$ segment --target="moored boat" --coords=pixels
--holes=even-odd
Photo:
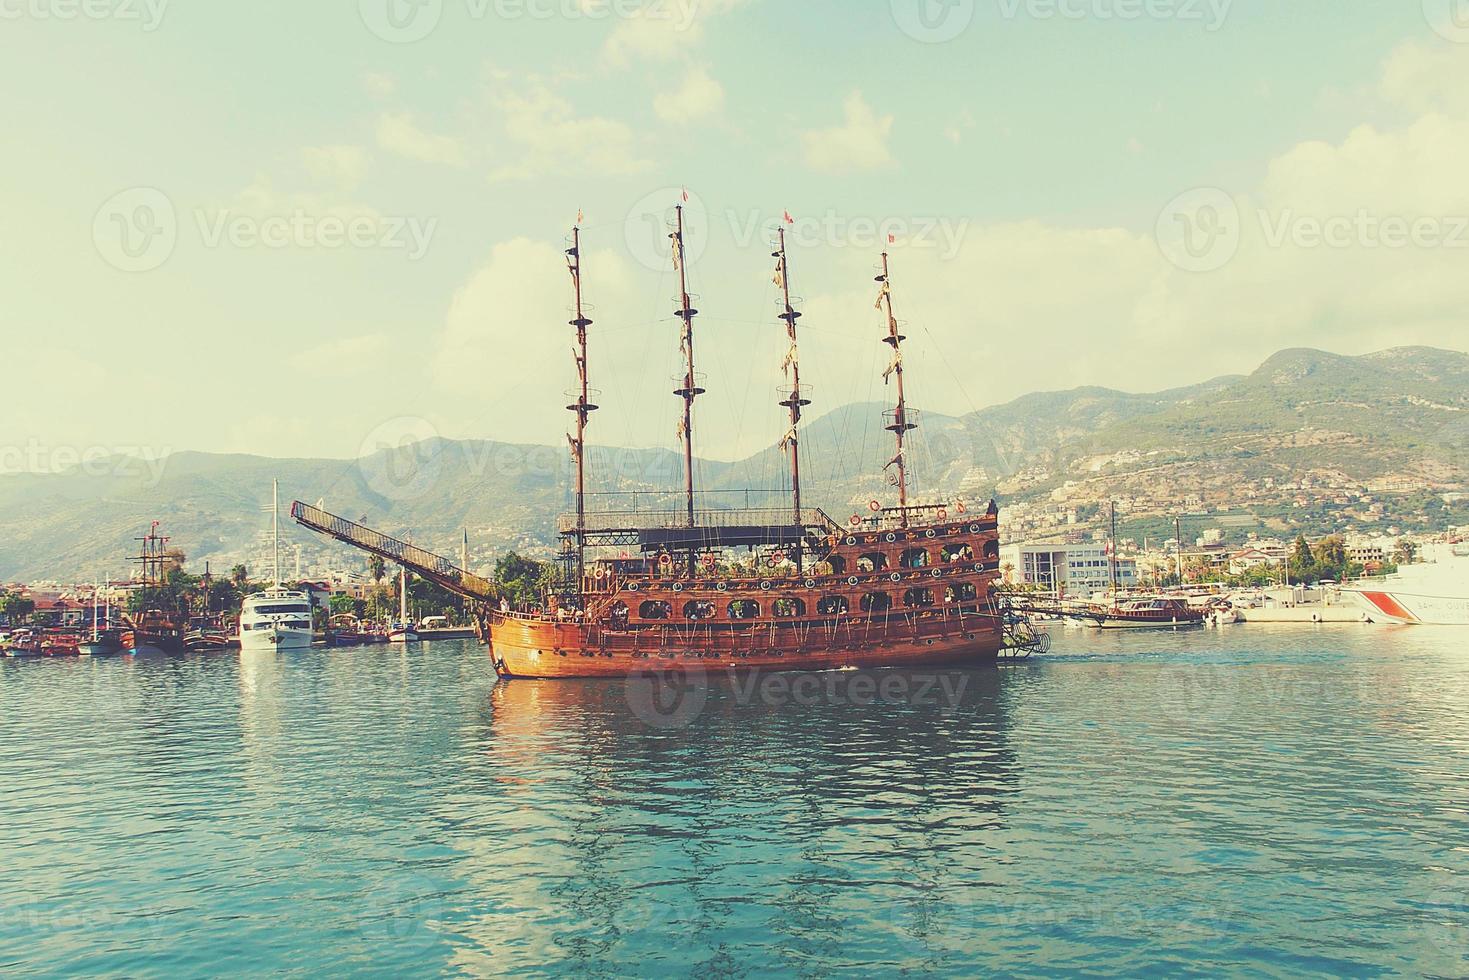
[[[409,617],[408,612],[407,596],[408,584],[406,567],[400,567],[400,608],[398,621],[391,626],[388,633],[388,640],[392,643],[411,644],[419,642],[420,638],[417,627]]]
[[[1208,614],[1205,610],[1193,607],[1183,600],[1166,597],[1134,598],[1133,599],[1073,610],[1066,615],[1083,625],[1103,629],[1184,628],[1204,625]]]
[[[121,627],[109,627],[96,630],[91,637],[81,642],[78,646],[79,655],[96,657],[120,655],[125,651],[123,637],[124,631]]]
[[[314,640],[311,599],[307,593],[284,588],[281,584],[278,506],[278,483],[273,480],[273,570],[274,586],[246,597],[243,601],[238,620],[237,641],[242,652],[303,649],[309,648]]]
[[[906,405],[901,327],[895,315],[888,254],[882,254],[877,305],[884,315],[891,361],[883,377],[896,383],[896,407],[885,414],[885,427],[895,438],[896,454],[884,468],[897,492],[896,506],[870,501],[865,511],[839,523],[800,499],[799,425],[810,391],[801,384],[789,266],[783,227],[774,257],[788,351],[782,366],[788,380],[778,403],[789,411],[790,426],[780,443],[790,462],[790,507],[728,510],[695,506],[692,405],[706,391],[694,362],[694,310],[685,274],[683,208],[678,206],[672,238],[684,369],[674,393],[682,402],[683,508],[671,511],[594,513],[585,509],[585,433],[593,405],[587,370],[587,326],[582,301],[580,228],[574,229],[567,255],[574,291],[578,389],[572,392],[576,434],[570,436],[576,511],[561,520],[561,573],[554,588],[535,604],[514,608],[495,585],[442,557],[296,501],[291,512],[300,524],[386,558],[478,604],[479,632],[487,641],[493,666],[501,676],[553,678],[620,676],[661,670],[759,669],[798,670],[971,664],[995,660],[1007,641],[1006,618],[992,591],[999,574],[998,510],[993,501],[977,514],[962,501],[918,505],[909,500],[907,438],[917,426],[917,413]],[[754,567],[731,559],[738,548],[754,553]],[[611,556],[633,546],[639,556]]]
[[[156,610],[151,610],[125,618],[121,636],[124,655],[135,656],[175,655],[185,653],[185,629],[166,614]]]

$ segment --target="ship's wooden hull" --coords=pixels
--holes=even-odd
[[[906,527],[867,528],[834,535],[817,558],[818,572],[724,579],[708,572],[683,578],[672,561],[660,561],[661,575],[597,578],[589,584],[587,618],[488,611],[482,624],[495,668],[502,676],[548,678],[625,676],[650,671],[703,669],[828,670],[972,664],[995,660],[1002,648],[1003,624],[989,597],[999,569],[995,513],[949,520],[941,508],[936,522]]]
[[[976,664],[995,660],[1001,648],[1000,622],[993,614],[957,611],[911,615],[895,613],[889,617],[785,627],[764,622],[748,626],[677,626],[624,630],[497,616],[489,624],[490,655],[497,672],[506,677],[563,678],[624,676],[651,671],[750,669],[797,670],[861,669]]]

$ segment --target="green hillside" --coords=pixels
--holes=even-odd
[[[1404,481],[1434,492],[1469,488],[1469,354],[1401,347],[1355,358],[1311,350],[1282,350],[1251,374],[1147,395],[1093,388],[1036,393],[962,417],[927,415],[912,441],[909,462],[916,495],[960,493],[976,501],[997,493],[1008,503],[1045,500],[1054,488],[1078,481],[1103,481],[1098,491],[1176,495],[1294,481],[1313,471],[1361,481]],[[570,507],[566,448],[479,441],[435,440],[357,460],[282,459],[186,452],[156,464],[118,458],[86,472],[0,475],[0,579],[84,579],[119,573],[136,537],[156,518],[196,565],[234,562],[253,549],[257,564],[273,478],[281,481],[283,499],[321,500],[332,511],[452,554],[467,527],[477,555],[550,544],[556,516]],[[806,500],[843,520],[847,508],[891,495],[882,471],[893,452],[878,404],[860,404],[811,418],[801,433]],[[588,462],[594,510],[676,506],[683,465],[674,451],[589,448]],[[707,506],[783,505],[789,463],[775,446],[737,462],[699,461],[697,470]],[[308,558],[337,548],[287,523],[287,545],[301,544]]]

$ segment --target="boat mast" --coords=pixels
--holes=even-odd
[[[786,324],[788,337],[791,345],[787,357],[787,362],[792,383],[788,397],[780,403],[789,409],[791,426],[786,441],[790,452],[794,516],[794,524],[802,524],[798,431],[802,407],[811,403],[802,397],[803,393],[800,382],[800,367],[797,352],[797,334],[796,321],[802,314],[793,309],[790,291],[790,277],[785,228],[779,228],[779,250],[774,257],[778,259],[783,296],[784,312],[779,316]]]
[[[577,593],[581,594],[585,580],[585,467],[584,463],[585,433],[590,413],[599,408],[589,401],[587,329],[593,322],[584,315],[581,278],[580,231],[579,221],[573,228],[573,245],[567,252],[568,264],[574,287],[575,301],[575,319],[569,323],[576,328],[577,342],[575,357],[579,382],[578,401],[566,407],[576,415],[576,435],[571,439],[575,471],[576,538],[577,542]]]
[[[695,508],[692,430],[693,407],[695,398],[705,392],[696,382],[693,336],[693,320],[699,311],[693,309],[688,291],[684,231],[684,209],[681,204],[676,206],[677,228],[672,234],[674,263],[679,274],[680,306],[676,313],[682,320],[682,349],[686,359],[686,371],[681,388],[673,392],[684,400],[684,408],[680,431],[683,444],[685,468],[686,524],[691,528],[695,526]],[[691,545],[688,557],[689,578],[695,577],[696,549]]]
[[[1181,541],[1181,517],[1175,516],[1175,546],[1177,579],[1177,587],[1181,589],[1184,583],[1183,578],[1182,544]]]
[[[406,566],[400,565],[400,624],[406,628],[408,624],[407,613],[407,573]]]
[[[902,528],[908,527],[907,479],[905,449],[905,434],[917,426],[908,421],[904,383],[904,375],[900,343],[906,338],[898,332],[898,324],[893,312],[888,253],[882,252],[882,275],[876,279],[882,284],[880,300],[885,303],[889,334],[882,340],[893,348],[893,360],[888,372],[896,378],[897,400],[892,423],[885,427],[895,434],[897,453],[893,461],[897,467],[900,520]]]
[[[280,535],[278,513],[278,480],[273,480],[273,571],[275,588],[279,589],[281,585],[280,562]]]
[[[782,442],[789,451],[791,471],[794,525],[800,527],[803,523],[801,500],[798,429],[803,407],[812,403],[804,395],[800,379],[796,321],[803,315],[794,309],[791,302],[790,277],[785,228],[779,228],[779,250],[774,256],[778,261],[778,276],[783,293],[784,311],[779,318],[785,322],[790,346],[784,365],[790,372],[791,386],[786,398],[779,403],[789,409],[790,428]],[[796,549],[796,566],[801,567],[801,543],[798,538]]]
[[[1110,509],[1110,532],[1109,563],[1113,608],[1116,609],[1118,604],[1118,573],[1117,550],[1116,501],[1109,501]]]

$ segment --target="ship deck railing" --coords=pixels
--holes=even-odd
[[[985,508],[973,509],[964,504],[956,503],[911,505],[905,508],[895,507],[882,507],[875,511],[865,509],[853,515],[843,527],[849,531],[859,533],[900,528],[906,525],[923,525],[946,522],[970,522],[985,519],[991,516]]]
[[[798,521],[792,508],[744,508],[740,509],[696,509],[691,526],[688,510],[639,510],[590,512],[586,514],[580,529],[589,532],[631,531],[647,529],[672,530],[684,528],[795,527],[818,527],[825,533],[834,533],[841,527],[819,508],[803,508]],[[578,531],[578,517],[574,514],[565,514],[558,519],[558,531],[564,535]]]

